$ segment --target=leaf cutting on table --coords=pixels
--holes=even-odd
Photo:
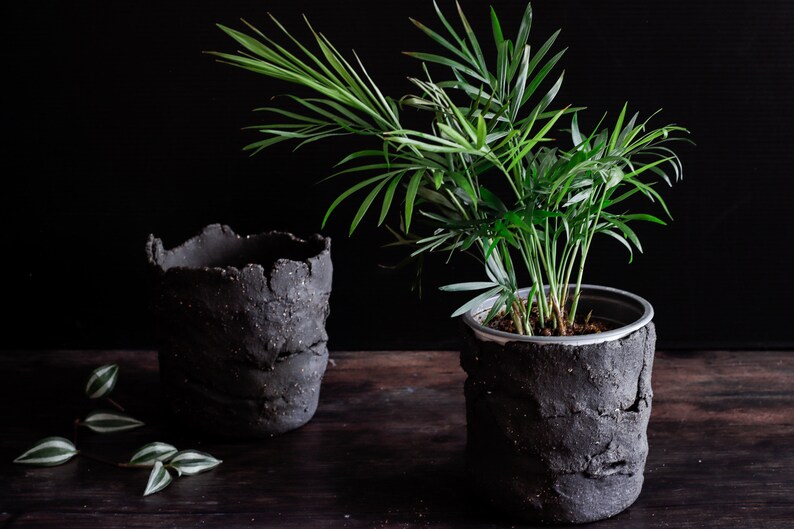
[[[172,476],[164,466],[162,462],[157,461],[154,465],[149,477],[143,496],[147,496],[165,489],[173,480]]]
[[[78,453],[74,444],[69,440],[62,437],[53,436],[39,440],[34,446],[15,459],[13,463],[44,467],[48,467],[60,465],[67,462]]]
[[[134,429],[143,426],[144,423],[130,416],[118,412],[102,411],[94,411],[87,416],[80,424],[98,433],[108,433],[124,431]]]
[[[119,366],[116,364],[108,364],[96,368],[91,374],[88,379],[85,390],[85,394],[92,399],[97,399],[108,395],[115,387],[118,377]]]
[[[178,452],[177,448],[170,444],[159,442],[155,442],[145,445],[137,450],[128,463],[135,465],[153,465],[157,462],[167,460],[173,456]]]
[[[169,466],[178,472],[179,475],[193,475],[207,471],[219,465],[222,461],[215,458],[209,454],[194,450],[184,450],[177,453],[169,462]]]

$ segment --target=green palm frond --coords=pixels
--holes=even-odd
[[[618,240],[632,256],[643,249],[632,224],[637,221],[665,224],[655,215],[621,210],[631,197],[644,196],[671,216],[656,184],[671,184],[682,177],[681,161],[668,144],[681,140],[687,129],[674,125],[652,128],[649,117],[643,122],[624,105],[611,128],[603,127],[604,117],[588,135],[581,131],[577,114],[585,108],[571,105],[552,108],[565,76],[556,70],[566,50],[554,51],[560,32],[555,32],[535,49],[528,44],[533,15],[531,5],[526,6],[515,39],[506,38],[494,8],[490,9],[491,34],[497,53],[489,58],[459,4],[456,21],[450,20],[434,1],[438,28],[410,19],[435,44],[435,50],[403,52],[422,62],[421,75],[409,78],[415,93],[396,98],[385,95],[356,55],[348,59],[306,21],[313,39],[311,48],[298,40],[277,20],[270,16],[285,43],[247,24],[248,33],[220,26],[242,49],[235,53],[212,52],[221,61],[292,85],[297,91],[258,110],[268,121],[249,127],[265,137],[245,147],[254,153],[285,140],[301,146],[335,136],[356,134],[372,145],[345,156],[332,176],[354,180],[329,206],[322,225],[342,202],[358,196],[358,205],[349,227],[351,235],[372,209],[379,226],[396,210],[400,218],[399,244],[413,245],[415,258],[429,252],[478,254],[487,280],[448,286],[446,290],[480,292],[454,313],[459,314],[493,296],[497,300],[487,317],[488,321],[503,309],[510,314],[519,332],[532,333],[528,315],[534,305],[541,324],[550,325],[562,334],[574,319],[586,260],[596,233]],[[417,109],[429,118],[425,129],[407,128],[400,121],[403,108]],[[518,263],[530,277],[531,287],[527,303],[518,299]],[[570,148],[557,131],[564,117],[570,117]],[[410,233],[419,226],[427,231],[421,234]]]

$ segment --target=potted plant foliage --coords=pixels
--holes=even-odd
[[[603,118],[593,131],[582,131],[578,118],[581,107],[551,107],[564,78],[553,72],[564,51],[552,51],[559,31],[535,49],[527,44],[533,12],[528,4],[514,40],[506,38],[493,8],[490,12],[495,54],[489,61],[459,5],[458,22],[452,23],[436,5],[439,29],[412,22],[435,43],[436,51],[407,53],[423,62],[419,76],[410,79],[415,91],[396,100],[383,94],[356,55],[347,60],[325,36],[311,29],[314,41],[310,49],[273,18],[280,40],[250,26],[247,33],[221,26],[244,50],[237,53],[214,53],[221,61],[292,84],[297,90],[279,105],[260,109],[271,121],[255,127],[264,137],[246,148],[255,151],[289,139],[304,144],[336,135],[358,135],[371,145],[343,156],[338,173],[357,180],[330,204],[324,222],[342,201],[356,195],[360,203],[350,226],[351,234],[371,209],[380,226],[393,210],[400,215],[400,241],[413,246],[413,256],[427,252],[472,253],[483,263],[481,280],[447,286],[444,290],[477,292],[455,315],[464,315],[466,339],[460,362],[468,375],[465,387],[468,429],[467,460],[473,483],[484,500],[523,519],[550,522],[585,522],[609,517],[628,507],[640,493],[647,450],[646,431],[652,399],[650,380],[655,342],[652,307],[638,296],[612,288],[584,285],[584,268],[593,242],[605,236],[618,240],[631,252],[642,249],[632,225],[639,221],[665,223],[655,215],[626,211],[643,196],[668,211],[656,185],[681,178],[680,161],[667,144],[683,137],[687,130],[675,125],[654,127],[623,107],[608,126]],[[402,115],[407,109],[424,112],[428,126],[420,130],[406,126]]]

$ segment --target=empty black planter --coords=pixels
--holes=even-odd
[[[159,356],[162,385],[171,410],[180,421],[210,434],[236,438],[271,436],[300,427],[311,419],[317,407],[321,382],[328,358],[325,322],[328,315],[332,278],[330,239],[316,235],[305,241],[287,233],[271,232],[242,237],[235,234],[228,226],[209,225],[198,235],[172,250],[165,250],[160,239],[150,236],[147,245],[148,259],[157,276],[153,307],[160,334]]]
[[[465,385],[467,417],[467,468],[478,495],[500,510],[527,521],[551,523],[583,523],[611,517],[629,507],[640,494],[648,448],[646,432],[651,410],[651,374],[655,345],[655,335],[650,304],[635,295],[604,287],[586,286],[579,306],[620,326],[612,332],[578,337],[523,337],[484,328],[476,321],[485,304],[463,318],[467,325],[461,364],[468,375]]]

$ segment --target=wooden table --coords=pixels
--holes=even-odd
[[[463,466],[465,423],[462,389],[463,375],[455,352],[334,352],[326,375],[319,409],[313,421],[301,429],[271,440],[241,443],[204,440],[170,426],[159,396],[156,355],[151,352],[121,351],[7,352],[0,354],[0,401],[4,428],[0,443],[0,524],[9,527],[75,528],[236,527],[289,528],[488,528],[527,527],[485,509],[466,491]],[[593,528],[794,528],[794,353],[769,351],[658,352],[654,372],[655,396],[649,434],[650,450],[644,490],[637,503],[623,513]],[[206,474],[179,479],[163,492],[142,498],[148,470],[115,468],[80,457],[60,467],[37,469],[11,464],[11,460],[40,438],[51,435],[72,436],[72,421],[95,407],[82,396],[84,382],[93,367],[113,361],[121,366],[120,381],[113,395],[134,415],[147,421],[147,426],[136,431],[105,435],[80,433],[80,448],[122,462],[140,445],[157,440],[208,451],[225,462]]]

